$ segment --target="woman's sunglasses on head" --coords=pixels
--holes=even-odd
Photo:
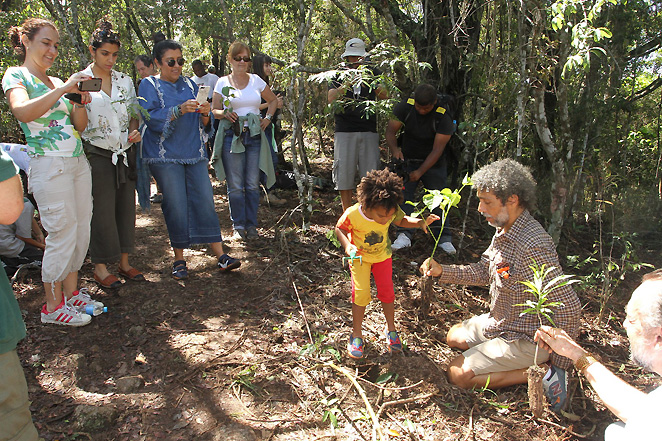
[[[252,61],[251,57],[246,56],[242,57],[240,56],[236,56],[232,58],[237,62],[243,61],[246,62],[250,62]]]
[[[173,59],[168,60],[166,63],[168,67],[174,67],[176,62],[179,66],[183,66],[185,63],[185,59],[183,58],[178,58],[177,60]]]

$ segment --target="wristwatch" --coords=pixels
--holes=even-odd
[[[271,120],[273,116],[272,114],[266,114],[265,118],[269,120]]]
[[[575,369],[582,374],[584,374],[584,371],[591,365],[597,362],[598,362],[591,354],[587,353],[586,353],[578,359],[577,360],[574,364]]]

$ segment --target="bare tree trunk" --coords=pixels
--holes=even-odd
[[[42,2],[49,11],[53,17],[59,19],[65,32],[66,32],[70,39],[79,56],[79,67],[82,71],[89,63],[89,52],[86,45],[83,41],[78,24],[78,10],[76,0],[71,0],[71,10],[73,25],[70,21],[61,3],[57,0],[42,0]]]
[[[292,117],[292,138],[291,145],[293,170],[297,184],[299,198],[302,209],[303,229],[309,229],[309,220],[312,213],[312,200],[313,180],[309,173],[307,156],[303,139],[303,118],[306,102],[306,94],[304,73],[300,71],[294,75],[288,87],[288,96],[294,96],[291,92],[298,88],[298,96],[296,109],[292,103],[288,104]],[[301,21],[299,28],[297,43],[297,63],[303,65],[305,48],[312,24],[312,19],[315,8],[315,0],[310,3],[307,12],[304,0],[299,0],[298,4]]]
[[[235,38],[234,39],[233,25],[232,18],[230,14],[225,0],[219,0],[223,14],[226,26],[226,32],[230,42],[233,42]]]
[[[518,90],[517,99],[518,122],[517,129],[517,136],[516,157],[519,158],[522,156],[523,146],[523,133],[526,122],[525,117],[526,99],[528,95],[528,91],[527,59],[528,53],[527,48],[528,44],[525,29],[526,5],[523,0],[520,3],[520,8],[518,12],[518,22],[519,44],[520,82]]]

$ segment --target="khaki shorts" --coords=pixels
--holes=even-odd
[[[380,163],[379,134],[371,132],[336,132],[334,136],[334,161],[332,174],[336,190],[352,190],[356,188],[357,174],[359,180],[363,177],[370,171],[379,169]]]
[[[470,348],[462,353],[465,359],[464,366],[469,367],[475,375],[516,370],[528,367],[533,363],[536,345],[528,340],[522,339],[511,341],[507,341],[499,337],[487,340],[482,330],[489,324],[488,314],[478,315],[464,321],[462,325],[467,334],[467,343]],[[538,363],[546,362],[549,358],[549,353],[544,350],[539,350],[537,359]]]
[[[23,370],[16,352],[13,350],[0,355],[0,428],[1,434],[0,439],[15,441],[33,441],[39,439],[37,431],[33,423],[30,413],[27,386]]]

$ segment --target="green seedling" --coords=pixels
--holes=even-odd
[[[554,266],[546,267],[545,263],[539,267],[535,261],[529,266],[533,272],[533,280],[519,282],[526,286],[525,292],[533,295],[535,300],[528,299],[522,304],[513,305],[527,307],[520,313],[520,317],[530,313],[537,316],[540,326],[543,325],[542,317],[546,318],[551,325],[556,326],[552,318],[553,313],[552,308],[561,307],[565,305],[561,302],[553,302],[548,299],[549,295],[555,290],[564,286],[578,282],[578,279],[572,279],[573,275],[561,275],[554,278],[545,284],[545,280],[550,273],[556,269]],[[534,357],[534,365],[537,365],[538,346],[537,345]]]
[[[411,217],[422,217],[426,210],[431,213],[435,210],[440,209],[442,213],[441,216],[441,227],[437,236],[430,228],[429,231],[435,242],[430,258],[434,258],[439,241],[449,212],[452,207],[457,207],[461,199],[460,194],[465,187],[473,185],[470,177],[466,174],[460,188],[452,191],[448,188],[441,190],[433,190],[425,189],[425,194],[422,199],[423,206],[419,208],[420,202],[415,203],[410,201],[406,203],[416,207],[416,211],[412,213]]]
[[[340,399],[336,398],[331,398],[329,399],[323,399],[319,402],[323,405],[327,407],[323,415],[323,422],[329,421],[333,428],[337,428],[338,425],[337,416],[341,411],[337,405]]]
[[[533,280],[521,281],[526,287],[525,292],[531,294],[534,299],[527,299],[525,303],[513,305],[526,308],[520,313],[520,317],[531,313],[538,318],[539,326],[543,325],[543,317],[553,326],[555,326],[552,316],[554,312],[552,308],[562,307],[564,303],[550,301],[548,297],[556,289],[578,282],[569,275],[560,275],[545,283],[547,277],[556,267],[538,266],[535,261],[529,267],[533,272]],[[536,345],[533,363],[527,371],[529,406],[534,417],[539,418],[543,415],[543,402],[542,379],[547,369],[538,366],[537,359],[540,346]]]

